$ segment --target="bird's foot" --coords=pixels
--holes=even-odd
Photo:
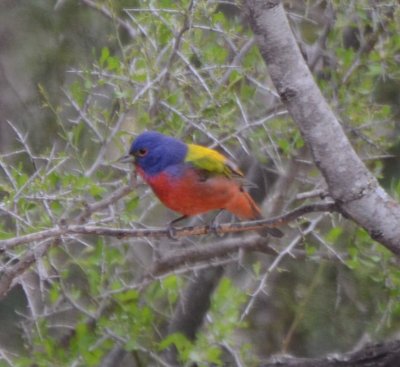
[[[170,222],[167,228],[169,238],[173,240],[178,240],[178,238],[176,234],[176,229],[173,225],[187,218],[186,214],[182,216],[175,219]]]
[[[214,233],[217,237],[221,237],[220,238],[224,236],[224,234],[225,233],[221,232],[221,227],[218,222],[217,220],[218,216],[222,213],[223,209],[220,209],[215,216],[214,216],[209,225],[210,232]]]
[[[225,236],[225,233],[221,231],[221,225],[214,221],[211,224],[210,222],[209,228],[210,232],[217,236],[217,237],[221,238]]]
[[[176,236],[177,231],[173,224],[174,223],[170,223],[167,228],[167,232],[168,236],[171,240],[173,240],[177,241],[178,239],[177,234]]]

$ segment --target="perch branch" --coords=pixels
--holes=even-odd
[[[168,237],[170,233],[168,229],[130,229],[80,225],[69,225],[64,222],[61,226],[29,234],[0,241],[0,251],[2,251],[20,245],[37,241],[42,241],[49,238],[75,234],[86,235],[98,235],[122,238],[132,237],[143,238],[157,238]],[[263,228],[272,228],[279,227],[292,221],[303,215],[314,212],[332,212],[337,211],[335,203],[329,202],[327,203],[318,203],[301,206],[286,214],[269,219],[225,224],[221,224],[218,229],[218,233],[235,233],[254,230],[259,230]],[[193,226],[180,228],[176,228],[174,234],[177,238],[191,236],[196,236],[214,233],[214,229],[207,225]]]

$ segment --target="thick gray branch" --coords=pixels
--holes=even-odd
[[[260,367],[276,367],[280,366],[291,367],[395,367],[399,366],[400,354],[400,340],[395,340],[384,343],[378,344],[367,345],[361,349],[349,353],[333,355],[321,358],[286,358],[276,359],[276,361],[264,364]]]
[[[215,268],[207,268],[200,271],[196,274],[193,274],[177,305],[173,316],[168,327],[168,334],[180,333],[187,337],[189,340],[194,341],[197,333],[203,323],[205,317],[210,307],[211,297],[223,274],[223,267],[219,266]],[[180,366],[176,349],[171,346],[164,354],[166,361],[172,366]]]
[[[247,13],[251,28],[255,34],[259,49],[267,65],[272,80],[281,98],[299,129],[313,156],[314,161],[326,180],[330,194],[343,214],[349,217],[367,230],[373,238],[387,247],[396,254],[400,256],[400,205],[387,194],[354,151],[341,126],[316,84],[300,52],[290,28],[283,6],[279,0],[244,0]]]

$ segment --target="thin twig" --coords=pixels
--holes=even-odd
[[[130,24],[121,18],[112,13],[108,8],[103,5],[97,3],[97,2],[90,0],[81,0],[82,3],[89,7],[94,9],[98,11],[106,17],[112,20],[116,21],[116,23],[128,32],[131,38],[133,38],[137,37],[138,33]]]
[[[53,241],[46,240],[39,245],[33,248],[26,251],[21,257],[17,263],[7,268],[2,272],[0,280],[0,300],[4,297],[11,288],[13,283],[14,279],[23,273],[36,261],[37,257],[43,256],[47,251],[53,242]]]
[[[300,243],[304,236],[310,233],[314,230],[316,226],[321,220],[323,216],[320,216],[312,221],[311,221],[307,229],[303,232],[294,238],[288,246],[282,251],[279,254],[274,260],[267,270],[264,274],[257,288],[251,296],[249,301],[246,306],[240,318],[241,321],[248,315],[254,304],[259,294],[264,291],[267,281],[270,275],[273,271],[281,262],[286,255],[291,254],[296,245]]]

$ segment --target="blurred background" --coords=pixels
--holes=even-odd
[[[0,5],[0,240],[57,226],[61,219],[76,220],[86,206],[107,198],[129,182],[130,169],[114,162],[126,152],[133,136],[148,128],[216,148],[239,163],[259,188],[252,191],[267,216],[277,215],[299,205],[329,199],[324,180],[319,174],[298,131],[279,100],[239,5],[229,1],[177,1],[1,0]],[[398,261],[361,229],[337,215],[318,213],[300,219],[285,228],[286,237],[274,246],[280,252],[293,241],[297,250],[273,266],[274,255],[253,253],[243,257],[233,253],[218,262],[195,263],[162,275],[141,290],[135,286],[158,257],[178,253],[182,248],[213,243],[216,237],[188,239],[178,244],[165,240],[122,240],[91,236],[70,236],[54,241],[44,240],[1,251],[0,286],[9,289],[0,299],[0,366],[98,366],[116,343],[132,353],[121,365],[158,365],[151,353],[164,349],[162,342],[183,288],[198,269],[225,264],[224,277],[215,291],[208,318],[185,360],[212,364],[223,361],[227,345],[237,350],[246,366],[254,365],[276,353],[313,356],[346,351],[366,342],[398,337],[400,318]],[[314,1],[285,1],[290,23],[306,60],[319,85],[357,151],[392,196],[399,200],[400,37],[399,20],[400,11],[397,1]],[[140,228],[151,225],[163,226],[175,215],[160,205],[146,186],[140,187],[85,218],[87,224]],[[265,285],[261,292],[253,294],[264,277]],[[242,313],[251,302],[251,312],[242,320]],[[13,281],[5,280],[10,273]]]

